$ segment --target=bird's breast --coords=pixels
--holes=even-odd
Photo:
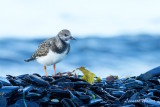
[[[37,60],[37,62],[45,66],[48,65],[52,65],[58,63],[60,61],[67,55],[68,49],[67,49],[62,53],[57,53],[50,50],[49,51],[47,55],[45,56],[38,57],[36,60]]]

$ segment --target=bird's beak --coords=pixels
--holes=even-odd
[[[77,40],[71,36],[70,39],[73,40]]]

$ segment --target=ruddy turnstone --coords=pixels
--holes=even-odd
[[[46,66],[53,65],[55,75],[56,75],[56,71],[55,64],[59,62],[69,53],[70,49],[70,40],[76,40],[76,39],[72,37],[70,31],[66,29],[64,29],[60,31],[57,35],[57,36],[50,38],[49,39],[44,41],[40,44],[38,48],[32,56],[29,59],[23,60],[27,62],[34,60],[36,60],[36,61],[44,66],[44,70],[47,77],[47,75]]]

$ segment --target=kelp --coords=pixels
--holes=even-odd
[[[99,77],[97,77],[96,80],[96,82],[101,82],[101,78]]]
[[[83,66],[79,68],[76,68],[81,71],[83,74],[83,75],[82,79],[86,81],[91,84],[95,83],[94,82],[94,77],[96,77],[96,75],[88,70],[84,67]]]

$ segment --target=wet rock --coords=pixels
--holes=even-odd
[[[111,88],[105,88],[106,91],[110,93],[113,91],[119,91],[119,89]]]
[[[33,92],[29,92],[26,96],[26,98],[29,98],[36,99],[41,97],[41,94],[35,93]]]
[[[160,101],[156,101],[149,98],[145,98],[143,101],[144,105],[146,106],[155,107],[159,107],[160,105]]]
[[[112,91],[111,94],[116,97],[120,97],[126,92],[120,91]]]
[[[55,81],[54,81],[49,84],[53,84],[56,85],[60,82],[70,82],[72,81],[63,77],[57,79],[56,77],[53,78],[56,78]]]
[[[101,106],[99,107],[102,107],[106,105],[108,103],[105,101],[101,101],[99,105]]]
[[[24,80],[29,80],[29,74],[25,74],[17,76],[17,78]]]
[[[128,104],[130,105],[120,106],[123,107],[137,107],[133,104]]]
[[[42,104],[44,104],[48,103],[50,99],[48,97],[44,97],[38,100],[38,102]]]
[[[125,80],[124,79],[125,83],[133,82],[137,79],[133,78],[129,78]]]
[[[23,89],[23,93],[26,93],[33,89],[33,86],[28,86],[24,88]]]
[[[69,98],[70,96],[70,95],[69,91],[60,89],[54,89],[50,90],[50,92],[52,97],[63,98]]]
[[[104,87],[106,83],[105,82],[101,82],[99,83],[93,84],[99,87]]]
[[[0,104],[3,103],[3,105],[14,107],[15,106],[24,106],[25,104],[29,106],[29,107],[34,105],[36,107],[36,106],[45,107],[76,107],[82,106],[83,107],[102,107],[125,107],[154,106],[159,106],[160,98],[160,86],[159,82],[160,76],[156,75],[152,76],[148,80],[138,79],[135,77],[126,78],[118,79],[114,77],[114,80],[108,80],[104,79],[103,78],[101,82],[96,82],[92,85],[81,79],[76,77],[60,76],[48,76],[48,77],[37,74],[29,75],[30,74],[26,74],[22,75],[16,76],[9,75],[8,74],[6,78],[0,79],[0,97],[3,102],[0,102]],[[10,86],[5,86],[5,85],[9,85]]]
[[[85,82],[85,81],[79,78],[71,77],[67,76],[66,78],[70,80],[72,81],[70,82],[77,82],[81,81]]]
[[[140,76],[137,77],[137,79],[146,81],[152,78],[152,77],[159,76],[160,74],[160,66],[159,66],[155,68],[150,70],[149,71],[145,73],[140,75]]]
[[[113,96],[109,93],[105,91],[104,92],[105,97],[106,97],[110,100],[115,100],[118,99],[114,96]]]
[[[2,88],[0,90],[1,95],[4,97],[8,98],[12,96],[12,94],[14,94],[18,92],[19,87],[17,86],[2,86]]]
[[[50,83],[55,81],[55,79],[51,77],[42,76],[41,78],[44,80],[49,82]]]
[[[0,89],[3,85],[2,82],[0,82]]]
[[[88,106],[93,106],[91,107],[95,106],[93,107],[98,106],[100,105],[100,102],[104,101],[101,99],[93,99],[91,100],[90,101]]]
[[[139,100],[139,92],[136,92],[136,93],[132,95],[129,99],[130,100]]]
[[[3,86],[11,86],[10,82],[5,78],[1,77],[0,76],[0,81]]]
[[[91,98],[89,95],[80,95],[79,98],[81,100],[85,103],[89,103],[89,102]]]
[[[113,75],[109,76],[106,78],[107,83],[108,82],[114,82],[116,80],[115,76],[111,76]]]
[[[22,99],[18,100],[15,104],[8,106],[11,107],[38,107],[40,106],[36,103],[31,101],[23,100],[25,99]]]
[[[76,106],[73,102],[73,101],[67,98],[63,98],[65,99],[62,99],[61,104],[62,102],[63,107],[76,107]]]
[[[134,93],[134,91],[133,90],[129,90],[125,92],[119,99],[119,100],[123,102],[127,99],[131,97]]]
[[[159,84],[160,84],[160,79],[157,79]]]
[[[9,78],[10,83],[15,86],[23,86],[27,85],[23,80],[19,79],[15,79],[11,78],[10,80]]]
[[[79,107],[83,105],[83,102],[78,98],[70,91],[69,90],[70,96],[70,97],[74,103],[75,105]]]
[[[31,74],[39,77],[40,77],[42,76],[36,73]]]
[[[39,77],[35,75],[30,75],[29,78],[30,76],[30,80],[34,85],[45,86],[49,86],[49,83],[46,81],[45,81]]]
[[[64,87],[62,88],[66,88],[73,89],[74,87],[74,82],[59,82],[58,85]]]
[[[4,93],[0,93],[0,107],[6,107],[7,105],[7,99],[1,95]]]
[[[50,100],[49,105],[51,105],[55,107],[57,106],[58,107],[60,106],[60,101],[59,100],[55,98],[56,99],[51,99],[51,102]]]
[[[82,81],[79,81],[75,82],[74,86],[75,84],[75,88],[86,87],[90,86],[90,84],[86,82]]]
[[[59,103],[59,100],[57,99],[51,99],[51,102],[58,103]]]
[[[143,82],[138,80],[134,80],[136,81],[130,82],[125,84],[126,88],[143,88]]]

